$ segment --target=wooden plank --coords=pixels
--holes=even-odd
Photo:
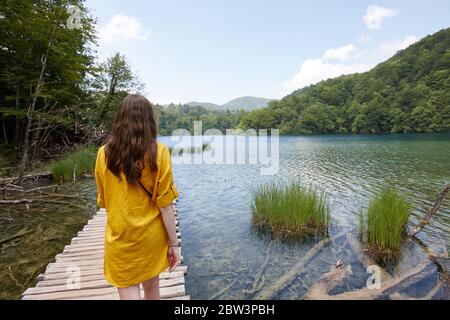
[[[72,244],[74,245],[69,245],[65,247],[64,246],[63,254],[78,253],[82,252],[83,253],[93,251],[100,251],[104,252],[104,246],[102,245],[94,245],[76,244]]]
[[[92,251],[88,254],[84,253],[64,254],[60,254],[56,255],[56,262],[80,261],[84,261],[89,260],[89,261],[94,260],[99,260],[103,261],[104,259],[104,252],[102,251]]]
[[[77,248],[70,248],[64,249],[63,253],[56,256],[56,259],[64,257],[88,257],[91,255],[104,255],[104,249],[101,247],[79,247],[81,248],[75,247]],[[180,246],[179,248],[179,253],[181,257],[182,254],[182,250]]]
[[[94,237],[79,237],[72,239],[71,244],[68,246],[72,246],[77,245],[81,247],[85,246],[93,246],[91,247],[100,246],[104,246],[104,236],[98,236]],[[182,238],[177,238],[178,246],[182,246]]]
[[[41,274],[37,277],[38,281],[37,286],[40,286],[41,282],[45,284],[46,281],[55,281],[55,283],[60,282],[66,283],[67,279],[72,275],[65,272],[59,273],[49,273]],[[96,269],[96,270],[85,271],[80,273],[82,281],[86,278],[89,282],[89,279],[94,279],[98,280],[100,279],[104,279],[104,275],[103,270]],[[175,271],[171,273],[167,272],[160,273],[160,279],[171,279],[180,277],[184,277],[185,272],[181,271]]]
[[[96,240],[100,240],[104,241],[105,235],[105,233],[86,233],[80,232],[77,236],[77,237],[72,239],[72,243],[74,241],[81,241]]]
[[[161,300],[191,300],[189,295],[184,296],[169,298],[165,298]]]
[[[84,273],[93,270],[99,270],[99,272],[103,272],[103,263],[99,264],[98,261],[84,261],[86,262],[72,263],[61,263],[63,262],[55,263],[51,263],[47,266],[46,273],[67,273],[71,268],[78,267],[80,268],[80,272]],[[173,271],[182,271],[187,274],[187,266],[179,266]]]
[[[45,277],[40,277],[40,281],[36,285],[36,287],[53,286],[62,285],[66,285],[68,280],[72,277],[67,274],[58,274],[54,276],[56,277],[51,277],[51,275],[43,276]],[[103,273],[99,273],[91,275],[85,275],[81,274],[80,279],[81,283],[89,282],[93,281],[102,280],[106,281]],[[162,273],[160,276],[160,281],[181,278],[184,280],[184,272],[173,272],[171,273]]]
[[[72,243],[76,242],[85,241],[99,241],[104,242],[105,236],[105,234],[78,234],[77,237],[76,237],[72,239]]]
[[[109,296],[113,296],[116,300],[118,297],[118,293],[116,288],[112,287],[105,288],[85,289],[59,292],[44,293],[34,294],[29,295],[24,293],[23,300],[59,300],[74,299],[83,300],[91,298],[97,300],[103,300]],[[160,289],[161,298],[179,297],[185,295],[185,285],[177,285],[179,286],[168,287],[164,287]]]
[[[71,246],[66,246],[62,254],[57,255],[57,257],[60,256],[69,256],[67,257],[80,256],[96,254],[104,254],[104,251],[103,246],[99,246],[99,245],[95,246],[81,245],[69,245]],[[179,252],[181,256],[182,255],[182,251],[180,246],[179,248]]]
[[[87,281],[80,281],[80,287],[79,289],[71,287],[66,284],[39,286],[32,288],[27,289],[22,295],[35,295],[39,294],[60,292],[73,291],[101,288],[107,288],[112,287],[105,279],[99,279],[101,280]],[[166,287],[170,287],[180,285],[184,285],[185,281],[183,276],[178,278],[165,280],[160,280],[160,288]]]
[[[70,246],[66,246],[63,251],[63,254],[75,253],[82,252],[88,252],[92,250],[96,250],[98,251],[100,250],[104,252],[104,250],[103,246],[95,246],[77,245],[68,245]]]

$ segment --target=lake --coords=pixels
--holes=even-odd
[[[324,191],[328,197],[332,218],[329,232],[331,240],[287,286],[273,295],[274,299],[300,299],[317,280],[340,260],[344,266],[351,266],[353,275],[342,291],[363,288],[369,275],[354,249],[348,244],[348,234],[358,235],[358,213],[366,209],[372,196],[384,186],[392,186],[411,203],[413,210],[409,225],[414,226],[422,218],[433,203],[446,181],[450,181],[450,134],[407,134],[403,135],[351,136],[280,136],[280,169],[276,177],[260,176],[261,165],[225,165],[177,164],[174,158],[174,177],[179,193],[180,230],[182,234],[184,263],[190,268],[187,278],[187,293],[194,299],[253,299],[263,289],[270,288],[276,280],[292,268],[320,238],[297,242],[282,242],[252,230],[251,191],[256,185],[272,179],[295,179]],[[47,196],[53,203],[32,204],[27,211],[23,206],[12,208],[0,207],[0,240],[12,237],[19,232],[21,236],[1,244],[0,273],[0,298],[20,298],[20,292],[33,283],[34,278],[70,240],[95,211],[95,184],[93,180],[81,180],[74,184],[65,184],[58,198]],[[401,275],[425,259],[430,250],[438,255],[446,256],[449,248],[450,202],[448,198],[438,213],[418,237],[418,241],[406,241],[399,262],[388,270],[394,275]],[[405,295],[419,297],[428,292],[440,275],[437,271],[414,288],[407,288]],[[251,292],[256,276],[261,273],[262,286]],[[161,141],[171,145],[170,137],[162,137]],[[442,298],[446,293],[441,290],[434,298]],[[72,198],[78,195],[82,200]]]

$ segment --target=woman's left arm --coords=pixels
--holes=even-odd
[[[176,227],[175,216],[172,203],[170,205],[164,208],[160,209],[165,228],[169,237],[169,249],[168,253],[169,263],[169,272],[172,272],[178,265],[180,261],[180,255],[178,249],[178,241],[176,231]]]
[[[176,224],[174,211],[172,203],[171,205],[161,209],[161,213],[163,220],[169,239],[169,244],[172,248],[172,246],[176,247],[178,246],[178,242],[176,232]]]

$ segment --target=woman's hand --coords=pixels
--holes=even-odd
[[[169,267],[169,272],[171,272],[179,265],[180,261],[180,256],[178,247],[175,247],[171,246],[168,251]]]

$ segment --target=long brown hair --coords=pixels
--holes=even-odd
[[[111,133],[105,146],[105,152],[108,169],[120,179],[120,174],[124,173],[128,182],[135,185],[141,177],[145,165],[148,164],[151,171],[155,171],[157,168],[156,157],[157,159],[157,124],[155,108],[144,96],[132,94],[127,96],[121,103],[116,115]]]

